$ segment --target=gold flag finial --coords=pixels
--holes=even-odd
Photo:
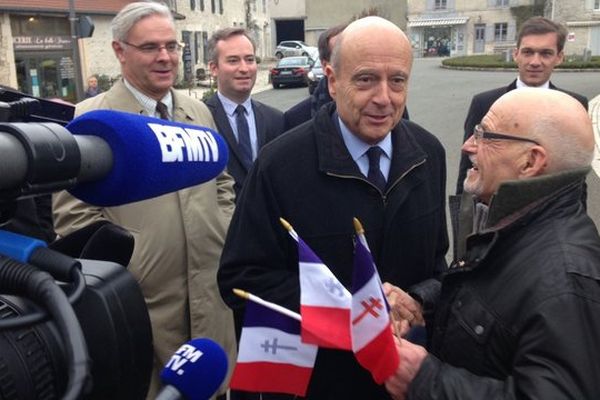
[[[235,288],[233,290],[234,294],[235,294],[240,297],[245,299],[249,299],[250,295],[249,293],[241,289]]]
[[[293,229],[290,223],[283,218],[279,217],[281,223],[287,231],[291,232]]]
[[[353,220],[354,227],[357,234],[364,234],[364,229],[361,223],[358,219],[359,218],[354,217]]]

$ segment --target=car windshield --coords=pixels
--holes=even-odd
[[[306,57],[287,57],[289,58],[284,58],[279,61],[279,66],[298,66],[307,65],[308,61]]]

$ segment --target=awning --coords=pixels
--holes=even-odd
[[[468,21],[469,17],[454,17],[450,18],[419,18],[409,19],[407,27],[418,27],[439,26],[443,26],[460,25],[464,24]]]

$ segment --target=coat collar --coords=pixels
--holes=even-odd
[[[146,115],[148,115],[144,108],[139,103],[129,89],[125,85],[121,79],[115,83],[111,89],[104,94],[105,95],[104,99],[110,109],[116,109],[131,113]],[[187,103],[181,100],[183,95],[172,89],[173,103],[173,108],[174,120],[186,123],[194,123],[195,119],[191,110],[187,108]]]
[[[487,213],[487,220],[480,232],[475,233],[472,229],[476,211],[474,196],[463,192],[458,205],[457,195],[450,199],[451,209],[450,213],[453,225],[455,260],[463,260],[466,255],[468,243],[472,237],[477,236],[491,247],[499,232],[519,224],[523,224],[547,210],[580,201],[582,186],[586,176],[591,168],[583,168],[522,180],[509,181],[502,183],[491,201]]]

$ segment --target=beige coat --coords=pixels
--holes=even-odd
[[[97,220],[106,219],[127,229],[135,238],[135,248],[129,268],[141,286],[151,318],[155,354],[153,378],[148,398],[154,398],[155,391],[160,387],[158,374],[170,357],[179,346],[192,338],[205,337],[215,340],[229,353],[230,373],[235,361],[235,339],[232,314],[220,297],[216,280],[216,274],[227,229],[234,207],[233,180],[228,174],[224,173],[215,179],[206,183],[155,198],[121,206],[104,208],[91,206],[76,199],[64,191],[54,195],[53,207],[56,232],[63,236]],[[96,109],[112,109],[141,114],[146,113],[121,80],[108,91],[77,104],[77,115]],[[173,91],[175,121],[215,128],[212,116],[203,103]]]

